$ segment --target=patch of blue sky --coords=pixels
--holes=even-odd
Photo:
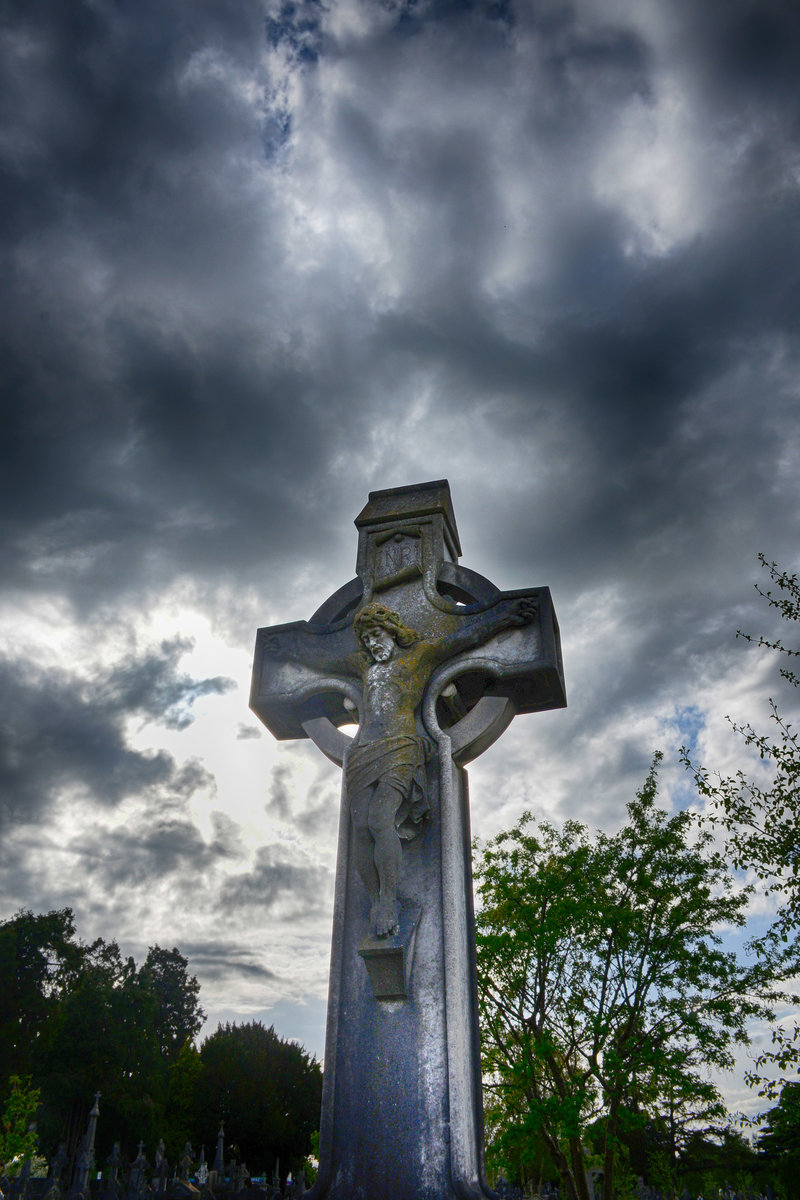
[[[706,720],[705,713],[696,704],[675,708],[673,721],[669,723],[677,729],[679,744],[685,748],[690,758],[694,759],[697,752],[697,744],[699,735],[705,727]]]
[[[665,745],[671,748],[666,759],[676,762],[678,748],[685,748],[691,761],[696,761],[699,737],[706,724],[706,713],[696,705],[675,706],[671,716],[663,719],[661,723],[662,735],[665,740]],[[671,773],[669,791],[671,807],[675,810],[702,806],[702,801],[698,794],[689,769]]]
[[[322,39],[322,25],[321,16],[323,9],[320,0],[302,0],[296,3],[291,0],[285,0],[276,16],[269,15],[265,21],[265,32],[268,45],[273,49],[281,47],[290,51],[295,61],[301,64],[313,64],[317,62],[321,53]]]
[[[292,127],[291,115],[287,109],[273,109],[268,114],[263,124],[262,137],[265,158],[269,161],[273,160],[288,143],[291,135]]]

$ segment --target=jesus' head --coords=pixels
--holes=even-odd
[[[394,652],[396,645],[407,647],[420,638],[415,631],[404,624],[398,614],[384,605],[377,602],[373,602],[368,604],[357,613],[354,619],[354,629],[356,636],[375,661],[380,662],[388,661]]]

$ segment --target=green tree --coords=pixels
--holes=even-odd
[[[775,1178],[766,1174],[764,1160],[737,1129],[728,1126],[711,1133],[699,1130],[689,1135],[680,1155],[680,1181],[692,1193],[713,1194],[732,1187],[738,1192],[754,1193],[763,1192],[769,1183],[774,1187]]]
[[[758,1140],[758,1147],[768,1164],[774,1169],[784,1188],[786,1200],[796,1200],[800,1195],[800,1082],[784,1083],[778,1104],[765,1114],[765,1127]]]
[[[72,1153],[83,1135],[95,1090],[101,1090],[104,1118],[98,1129],[98,1155],[109,1152],[112,1138],[121,1138],[125,1152],[132,1151],[141,1136],[152,1142],[161,1134],[170,1087],[170,1067],[175,1064],[186,1041],[196,1035],[205,1016],[199,1004],[199,986],[180,950],[152,946],[140,970],[132,958],[124,958],[116,942],[99,939],[88,945],[77,939],[72,911],[64,908],[40,916],[24,910],[0,925],[0,1065],[11,1074],[31,1076],[41,1091],[40,1135],[46,1149],[64,1139]],[[6,1085],[6,1077],[0,1077],[0,1088]]]
[[[202,1100],[196,1111],[195,1138],[201,1145],[214,1146],[220,1118],[224,1120],[226,1139],[239,1148],[241,1158],[254,1173],[271,1173],[278,1158],[283,1171],[299,1169],[310,1152],[312,1133],[318,1128],[321,1099],[321,1069],[315,1059],[296,1043],[281,1039],[272,1027],[266,1028],[259,1022],[220,1025],[200,1046],[200,1056],[203,1067]]]
[[[753,726],[727,720],[768,769],[764,783],[741,771],[726,777],[694,762],[685,746],[680,753],[686,766],[691,770],[699,793],[709,802],[709,818],[726,832],[726,852],[735,867],[756,872],[767,893],[779,897],[778,917],[766,937],[753,945],[770,958],[782,946],[787,974],[800,969],[800,764],[800,742],[792,724],[774,699],[769,699],[772,733],[758,732]],[[787,1071],[796,1071],[800,1062],[800,1025],[788,1028],[779,1025],[774,1028],[772,1048],[759,1055],[749,1080],[771,1099],[777,1095]],[[800,580],[759,555],[762,567],[768,571],[774,587],[757,590],[771,608],[789,623],[800,622]],[[779,674],[792,688],[800,688],[800,677],[792,665],[800,650],[786,645],[782,639],[740,633],[736,635],[776,653],[781,664]],[[770,1078],[765,1069],[777,1067],[782,1078]]]
[[[9,1083],[10,1090],[0,1118],[0,1175],[4,1174],[15,1158],[23,1160],[30,1158],[36,1150],[37,1142],[35,1119],[39,1103],[39,1090],[33,1087],[29,1078],[21,1079],[17,1076],[11,1076]]]
[[[484,1114],[487,1176],[493,1184],[502,1175],[513,1184],[525,1188],[531,1184],[535,1193],[540,1193],[543,1181],[554,1181],[559,1173],[540,1128],[532,1126],[524,1106],[517,1106],[514,1119],[510,1120],[508,1092],[499,1094],[488,1086],[484,1093]]]
[[[150,947],[145,961],[139,972],[141,985],[154,996],[156,1001],[155,1030],[164,1057],[170,1063],[175,1061],[188,1040],[192,1040],[199,1031],[206,1016],[199,1003],[199,984],[196,977],[188,974],[188,961],[175,946],[170,951],[156,945]]]
[[[174,1061],[169,1067],[168,1095],[166,1104],[164,1137],[167,1155],[172,1162],[177,1161],[187,1141],[192,1141],[194,1136],[194,1113],[201,1103],[199,1090],[203,1072],[203,1065],[199,1052],[193,1043],[187,1039]]]
[[[104,1119],[98,1129],[98,1153],[108,1153],[112,1136],[120,1139],[127,1152],[143,1137],[149,1141],[157,1137],[166,1099],[167,1073],[156,1031],[157,999],[137,972],[134,959],[122,957],[117,943],[99,939],[84,948],[84,965],[73,987],[64,995],[40,1045],[35,1060],[36,1073],[41,1082],[52,1138],[64,1137],[72,1153],[82,1135],[95,1090],[102,1092]]]
[[[596,1117],[604,1116],[602,1159],[605,1195],[611,1196],[621,1137],[631,1121],[660,1115],[668,1102],[674,1112],[707,1121],[725,1115],[719,1092],[706,1076],[707,1067],[730,1068],[733,1064],[732,1046],[748,1042],[748,1019],[768,1016],[772,975],[765,960],[744,966],[722,946],[717,930],[724,925],[743,926],[749,890],[735,887],[726,863],[690,812],[668,813],[657,806],[657,769],[661,758],[658,754],[644,784],[628,807],[626,823],[616,835],[590,835],[584,825],[570,820],[562,828],[524,816],[515,827],[485,846],[476,870],[480,900],[477,922],[479,997],[486,1081],[509,1113],[509,1125],[542,1134],[571,1200],[587,1200],[585,1130]]]
[[[61,1000],[79,976],[83,962],[83,949],[75,937],[73,912],[68,908],[40,915],[23,909],[9,919],[0,923],[0,1062],[7,1074],[27,1075],[31,1073],[34,1053]],[[5,1078],[0,1078],[0,1085],[5,1084]]]

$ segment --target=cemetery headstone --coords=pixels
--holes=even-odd
[[[58,1200],[61,1191],[63,1174],[68,1159],[65,1141],[61,1142],[55,1155],[50,1164],[48,1176],[44,1194],[51,1197],[51,1200]]]
[[[216,1150],[213,1168],[214,1183],[221,1185],[224,1181],[224,1173],[225,1169],[224,1156],[224,1124],[222,1121],[218,1130]]]
[[[117,1200],[120,1193],[119,1173],[122,1163],[121,1147],[119,1142],[114,1142],[111,1155],[106,1159],[106,1172],[102,1190],[103,1200]]]
[[[75,1197],[88,1195],[89,1181],[94,1167],[95,1157],[95,1143],[97,1123],[99,1115],[99,1107],[100,1091],[95,1094],[94,1104],[90,1112],[87,1130],[82,1142],[76,1162],[73,1175],[73,1185],[70,1194]]]
[[[153,1171],[151,1181],[151,1187],[154,1192],[158,1193],[162,1193],[166,1191],[169,1183],[169,1163],[166,1155],[163,1137],[158,1142],[154,1158]]]
[[[140,1141],[138,1145],[138,1152],[136,1158],[130,1167],[126,1192],[127,1200],[134,1200],[143,1195],[147,1187],[146,1172],[148,1165],[148,1161],[144,1153],[144,1142]]]

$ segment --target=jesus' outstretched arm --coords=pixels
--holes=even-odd
[[[481,646],[502,630],[529,624],[535,619],[537,612],[537,601],[531,596],[519,596],[498,601],[494,606],[479,613],[461,617],[457,630],[431,641],[430,645],[437,659],[443,661],[461,652]]]

